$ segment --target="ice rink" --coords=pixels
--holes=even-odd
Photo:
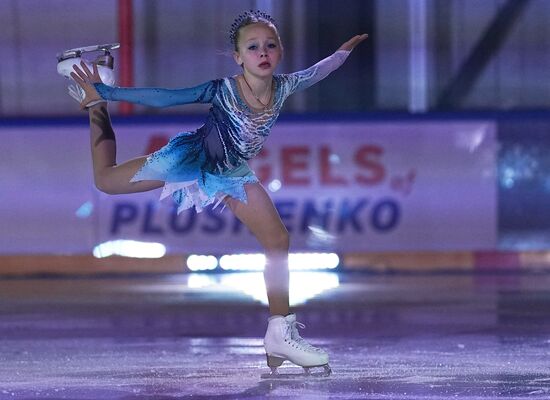
[[[453,274],[380,275],[360,273],[310,272],[298,279],[293,272],[294,287],[303,285],[302,296],[292,295],[298,319],[306,325],[301,335],[329,352],[333,374],[329,377],[303,377],[301,368],[283,365],[279,379],[261,377],[268,372],[262,342],[268,315],[261,298],[253,290],[262,277],[257,273],[195,274],[82,278],[5,279],[0,281],[0,399],[252,399],[256,398],[321,399],[543,399],[550,399],[550,276],[542,274],[521,275]]]

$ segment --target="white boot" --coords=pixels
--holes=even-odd
[[[268,366],[271,368],[272,374],[277,375],[277,368],[286,360],[304,368],[306,374],[309,374],[309,369],[313,367],[323,367],[326,375],[332,373],[328,364],[329,359],[328,354],[322,350],[312,346],[299,336],[297,326],[303,327],[303,325],[296,321],[296,314],[291,314],[286,317],[280,316],[274,316],[269,319],[267,331],[264,340],[264,345],[266,352]]]
[[[83,59],[79,56],[77,57],[72,57],[64,59],[58,62],[57,67],[57,72],[61,75],[69,79],[70,83],[68,87],[69,95],[78,102],[80,103],[84,100],[85,94],[84,90],[71,78],[70,74],[74,71],[73,66],[76,65],[81,67],[80,63]],[[83,60],[90,70],[93,70],[93,64],[97,64],[101,80],[105,85],[113,86],[115,82],[115,76],[113,68],[113,64],[112,55],[100,56],[92,63],[86,60]],[[88,103],[85,107],[89,107],[105,100],[99,100]]]
[[[300,336],[298,329],[298,327],[305,328],[305,325],[301,323],[296,320],[296,314],[293,313],[286,316],[285,319],[288,322],[292,329],[291,332],[291,338],[295,341],[301,344],[305,347],[317,352],[321,353],[326,354],[327,360],[328,364],[328,354],[323,350],[319,348],[313,346]]]

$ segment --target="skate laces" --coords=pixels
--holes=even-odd
[[[321,349],[313,346],[300,336],[298,328],[303,329],[307,328],[304,324],[295,320],[288,324],[288,329],[290,333],[291,340],[298,344],[301,348],[307,351],[320,352],[325,352]]]

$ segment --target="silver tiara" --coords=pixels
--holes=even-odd
[[[276,26],[274,19],[268,14],[258,10],[249,10],[238,16],[234,21],[231,27],[229,35],[231,43],[235,45],[238,30],[242,27],[243,23],[248,19],[252,17],[256,17],[258,19],[262,19],[267,21]]]

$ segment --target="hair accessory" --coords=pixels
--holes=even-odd
[[[257,10],[250,10],[240,15],[233,21],[229,34],[230,42],[234,45],[236,42],[236,38],[238,30],[242,27],[259,21],[267,22],[276,25],[275,20],[268,14],[264,12]]]

